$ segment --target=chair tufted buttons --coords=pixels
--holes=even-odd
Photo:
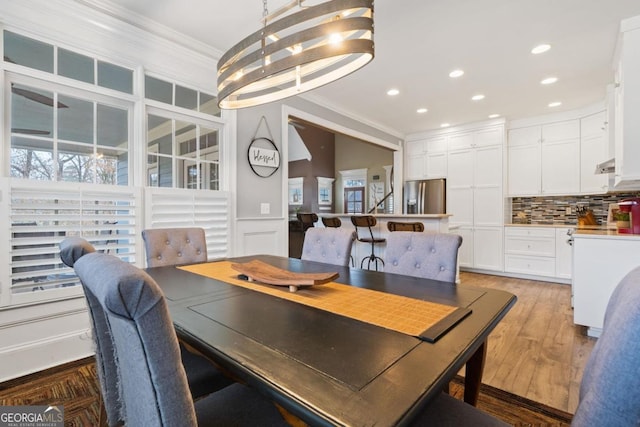
[[[432,248],[431,251],[431,253],[436,253],[436,249],[434,248]]]
[[[201,250],[199,248],[197,251],[198,256],[199,255],[201,254]]]
[[[411,251],[412,249],[411,245],[410,247],[409,245],[407,248],[407,251]]]
[[[182,252],[178,252],[177,256],[178,254],[178,257],[182,257]]]
[[[166,240],[165,243],[166,245],[170,245],[170,241],[168,240]]]
[[[415,266],[416,269],[419,269],[421,267],[420,263],[416,263]]]
[[[443,267],[442,265],[440,268],[440,271],[444,271],[445,269],[444,265]]]
[[[163,259],[162,258],[162,255],[158,255],[157,258],[159,260]]]
[[[189,238],[187,238],[186,241],[187,244],[190,244],[191,242]]]
[[[393,265],[396,266],[398,265],[398,262],[397,261],[393,261]]]

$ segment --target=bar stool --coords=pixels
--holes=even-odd
[[[302,213],[298,212],[296,216],[299,221],[300,221],[302,225],[302,230],[304,234],[308,228],[314,227],[314,223],[318,221],[318,217],[316,213]]]
[[[351,220],[356,229],[356,237],[358,241],[371,244],[371,254],[368,256],[363,258],[361,262],[361,267],[363,269],[364,261],[368,259],[368,270],[372,262],[375,262],[376,272],[378,269],[378,261],[379,259],[384,267],[384,260],[381,258],[375,255],[374,248],[376,243],[382,243],[386,242],[386,238],[374,237],[371,226],[372,227],[376,225],[377,221],[375,217],[368,215],[361,216],[351,216]],[[367,227],[369,231],[370,237],[360,237],[358,231],[358,227]]]
[[[398,222],[390,221],[387,223],[387,227],[390,232],[399,231],[422,232],[424,231],[424,224],[420,222]]]
[[[330,228],[337,228],[341,227],[342,223],[339,217],[322,217],[321,219],[324,226]],[[352,255],[350,255],[350,260],[351,266],[355,267],[355,261]]]

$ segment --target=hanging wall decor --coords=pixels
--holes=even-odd
[[[267,122],[264,116],[262,116],[256,130],[248,149],[248,161],[251,168],[256,175],[264,178],[272,176],[280,167],[280,154],[275,144]],[[264,122],[268,133],[268,137],[258,137],[257,135],[263,122]]]

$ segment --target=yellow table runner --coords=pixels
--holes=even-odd
[[[238,278],[238,272],[232,269],[229,260],[177,267],[183,270],[224,282],[292,301],[378,326],[421,338],[433,342],[459,321],[471,312],[470,310],[417,299],[331,282],[321,285],[301,288],[296,292],[289,292],[289,287],[267,285]]]

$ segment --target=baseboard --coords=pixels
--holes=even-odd
[[[84,332],[76,332],[58,336],[21,346],[17,346],[0,353],[0,382],[20,377],[73,361],[94,355],[93,342],[87,331]]]

